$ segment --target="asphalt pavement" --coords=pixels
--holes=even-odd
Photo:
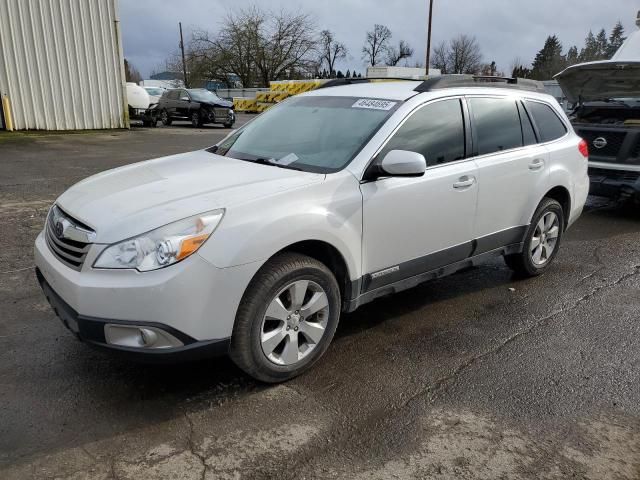
[[[185,124],[166,128],[56,135],[0,135],[0,257],[0,478],[181,479],[273,478],[284,479],[355,479],[425,478],[429,479],[542,478],[639,479],[640,470],[640,210],[591,197],[586,211],[566,236],[554,266],[543,277],[517,281],[500,259],[374,302],[342,318],[332,346],[312,371],[281,386],[264,386],[245,376],[226,358],[173,366],[153,366],[131,363],[76,341],[55,317],[40,290],[34,275],[32,247],[49,205],[68,187],[91,174],[136,161],[207,147],[229,132],[218,127],[194,129]]]

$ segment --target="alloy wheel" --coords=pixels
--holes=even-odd
[[[534,265],[541,266],[548,262],[552,255],[556,247],[560,230],[559,217],[553,212],[546,212],[540,219],[535,229],[531,240],[530,247],[531,258]]]
[[[262,322],[260,340],[263,353],[272,362],[278,365],[293,365],[303,360],[314,350],[324,336],[329,318],[329,301],[326,293],[321,286],[311,280],[297,280],[281,289],[269,304]]]

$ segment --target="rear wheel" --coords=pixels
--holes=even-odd
[[[312,258],[297,253],[286,253],[274,257],[255,276],[244,295],[237,314],[231,341],[230,356],[240,368],[256,379],[270,383],[281,382],[297,376],[312,366],[326,351],[334,335],[340,315],[340,294],[336,279],[325,265]]]
[[[539,275],[546,271],[557,254],[564,230],[564,212],[560,203],[553,199],[544,198],[535,213],[526,234],[523,251],[521,253],[505,256],[505,263],[520,276],[530,277]]]
[[[170,126],[172,124],[172,120],[170,116],[169,115],[167,110],[163,110],[161,113],[160,117],[162,124],[166,126]]]

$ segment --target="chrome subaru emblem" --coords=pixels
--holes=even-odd
[[[605,137],[597,137],[593,142],[593,146],[598,149],[601,149],[606,147],[608,143]]]
[[[57,238],[61,239],[64,235],[64,228],[63,221],[61,220],[57,220],[54,227],[54,232]]]

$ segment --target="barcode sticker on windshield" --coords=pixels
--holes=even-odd
[[[370,109],[383,110],[387,111],[394,107],[397,102],[387,101],[388,100],[365,99],[360,99],[352,105],[352,108],[361,108]]]

